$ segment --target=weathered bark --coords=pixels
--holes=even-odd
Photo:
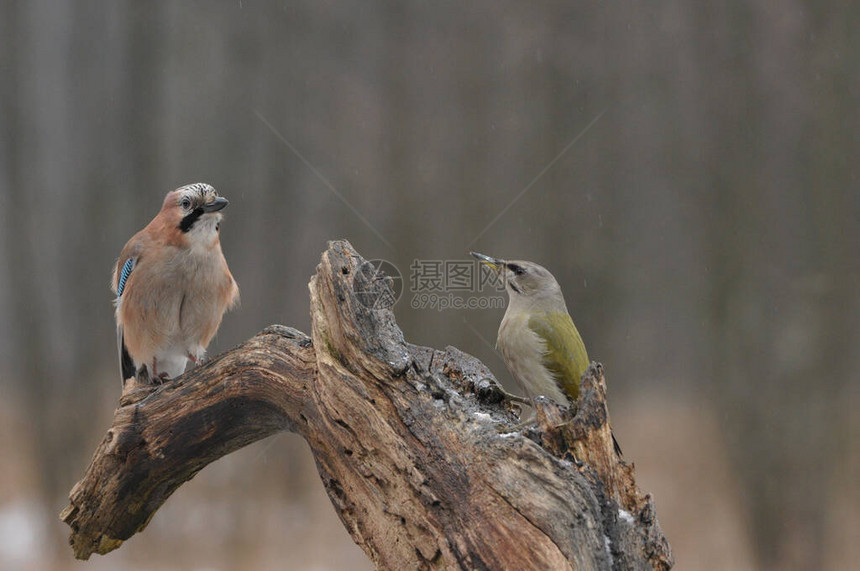
[[[498,431],[519,421],[488,369],[476,359],[450,346],[444,351],[407,344],[389,309],[373,308],[366,296],[385,295],[389,284],[383,278],[354,289],[353,285],[363,260],[347,242],[332,242],[310,284],[312,337],[282,326],[271,326],[251,340],[175,380],[124,395],[110,429],[60,517],[72,527],[70,542],[78,559],[109,552],[144,527],[169,495],[208,463],[243,446],[281,430],[297,432],[307,440],[332,503],[352,537],[378,567],[387,569],[442,568],[669,569],[673,555],[657,523],[653,501],[636,488],[631,467],[615,456],[610,435],[602,366],[593,363],[585,374],[577,416],[550,403],[538,403],[538,427],[505,435]]]

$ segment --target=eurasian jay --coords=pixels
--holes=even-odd
[[[218,329],[225,311],[238,301],[238,287],[228,267],[220,246],[219,234],[222,210],[229,202],[206,183],[194,183],[167,193],[159,213],[147,226],[128,241],[118,259],[112,276],[112,288],[116,295],[116,314],[120,363],[123,382],[133,377],[144,383],[175,377],[184,373],[188,360],[197,363],[203,359],[206,348]]]

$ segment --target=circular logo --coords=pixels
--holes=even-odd
[[[399,299],[403,291],[403,278],[396,266],[390,262],[378,259],[366,261],[358,268],[355,274],[353,284],[353,290],[358,300],[363,306],[373,309],[387,309],[392,307]]]

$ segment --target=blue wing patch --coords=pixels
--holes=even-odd
[[[125,263],[122,268],[118,281],[117,290],[117,299],[121,296],[124,290],[126,282],[135,265],[135,258],[129,258]]]

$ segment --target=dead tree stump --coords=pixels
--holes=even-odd
[[[169,495],[213,460],[281,430],[296,432],[307,440],[332,503],[351,536],[380,569],[450,568],[473,569],[670,569],[672,552],[658,525],[653,500],[636,489],[632,467],[616,456],[612,446],[602,367],[594,362],[585,373],[577,415],[550,403],[538,403],[538,427],[505,435],[498,430],[519,421],[489,370],[475,358],[450,346],[443,351],[407,344],[390,309],[376,309],[359,298],[353,281],[363,261],[347,241],[332,242],[310,283],[312,335],[274,325],[238,347],[163,385],[138,389],[122,396],[112,424],[60,518],[71,526],[70,542],[78,559],[109,552],[145,527]],[[389,295],[387,280],[376,279],[361,294]]]

